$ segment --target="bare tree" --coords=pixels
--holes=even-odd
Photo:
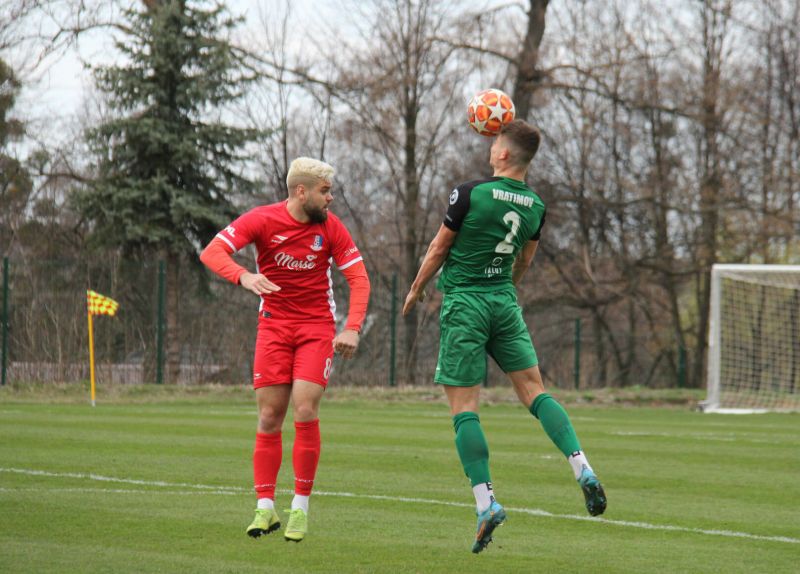
[[[384,170],[383,175],[366,185],[379,185],[382,198],[377,200],[396,214],[383,223],[397,229],[397,239],[384,246],[384,254],[402,270],[402,289],[413,281],[423,249],[432,231],[431,224],[439,214],[444,186],[437,188],[439,163],[444,155],[450,124],[446,119],[457,96],[457,85],[451,75],[454,48],[436,39],[447,29],[448,11],[433,1],[385,0],[366,13],[361,12],[361,20],[371,32],[358,38],[373,37],[375,43],[367,49],[360,45],[352,45],[331,63],[337,71],[335,83],[340,105],[350,109],[347,126],[342,126],[344,137],[355,139],[370,151],[363,157],[375,167]],[[411,384],[417,380],[419,314],[415,311],[404,318],[403,357],[403,380]],[[364,131],[359,135],[352,133],[355,128]]]
[[[523,119],[528,117],[533,96],[536,90],[540,89],[543,79],[543,73],[540,66],[539,52],[545,29],[545,17],[549,0],[529,0],[529,10],[527,14],[527,27],[525,37],[516,60],[516,77],[514,82],[513,97],[518,117]]]
[[[698,155],[700,175],[699,216],[697,251],[698,274],[696,279],[699,320],[697,324],[693,381],[700,381],[703,376],[709,317],[710,291],[710,268],[717,259],[719,211],[723,187],[723,177],[720,152],[720,139],[722,135],[725,110],[721,106],[720,97],[722,68],[724,64],[724,44],[728,30],[731,8],[731,0],[704,0],[700,9],[701,15],[703,48],[701,96],[699,114],[700,134],[698,140]]]

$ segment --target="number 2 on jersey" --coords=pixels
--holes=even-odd
[[[498,243],[495,249],[495,253],[505,254],[509,254],[513,253],[514,247],[512,243],[518,231],[520,223],[520,217],[518,213],[514,211],[509,211],[503,215],[503,222],[511,226],[510,232],[506,234],[504,240]]]

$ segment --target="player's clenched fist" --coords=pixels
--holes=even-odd
[[[334,338],[333,343],[335,352],[342,354],[343,358],[348,359],[352,358],[358,346],[360,338],[359,333],[354,330],[348,330],[346,329]]]
[[[280,287],[273,283],[262,274],[257,274],[246,272],[241,275],[239,281],[242,286],[247,289],[258,295],[267,294],[279,291]]]

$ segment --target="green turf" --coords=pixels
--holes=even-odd
[[[308,538],[301,544],[286,543],[279,532],[253,541],[243,533],[252,518],[251,460],[255,421],[254,406],[237,396],[229,399],[100,405],[0,403],[0,572],[457,572],[769,572],[797,572],[800,555],[797,476],[800,469],[800,417],[794,415],[708,416],[681,409],[568,407],[578,434],[609,495],[608,521],[586,520],[582,497],[567,464],[526,410],[508,403],[484,407],[480,415],[490,445],[493,479],[498,498],[508,509],[508,523],[495,532],[495,542],[480,556],[469,553],[475,526],[471,490],[458,462],[447,408],[440,403],[337,400],[322,405],[323,453],[311,507]],[[288,420],[279,487],[291,487],[291,424]],[[75,475],[90,474],[144,482],[108,482]],[[698,531],[718,530],[776,539],[714,535]],[[279,510],[289,507],[290,493],[282,489],[277,502]],[[430,499],[455,505],[404,501],[399,498]],[[30,471],[46,471],[60,476],[36,475]],[[647,529],[644,524],[677,529]]]

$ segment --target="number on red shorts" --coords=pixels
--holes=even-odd
[[[329,377],[332,365],[332,359],[329,358],[326,360],[323,376],[326,381]]]

